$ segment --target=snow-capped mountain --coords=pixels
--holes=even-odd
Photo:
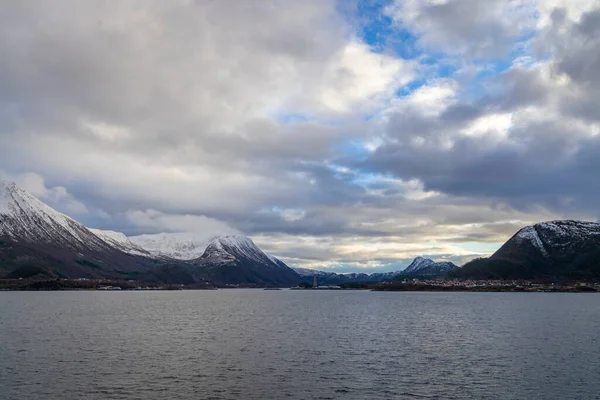
[[[402,275],[435,276],[440,276],[444,275],[453,270],[457,268],[457,266],[451,262],[436,262],[430,259],[421,257],[416,257],[410,265],[403,271],[402,270]]]
[[[200,271],[200,275],[216,282],[243,283],[253,283],[259,285],[288,286],[296,284],[302,280],[299,275],[281,261],[273,257],[268,256],[254,244],[250,238],[243,236],[221,236],[212,239],[201,257],[194,261]]]
[[[428,267],[435,263],[433,260],[426,258],[418,256],[412,262],[403,272],[407,274],[411,274]]]
[[[532,245],[543,257],[550,257],[552,252],[558,248],[562,251],[569,250],[574,246],[581,244],[581,242],[600,238],[600,224],[597,223],[565,220],[566,221],[557,221],[543,222],[532,226],[528,226],[522,229],[511,239],[515,245]]]
[[[130,238],[119,232],[94,229],[89,229],[71,218],[55,210],[11,182],[0,181],[0,276],[47,276],[129,279],[146,279],[157,282],[186,283],[210,280],[217,284],[294,285],[300,281],[300,277],[283,262],[275,258],[270,258],[257,247],[250,238],[239,236],[229,236],[215,237],[205,243],[198,243],[186,238],[185,234],[142,235]]]
[[[267,255],[271,261],[277,265],[277,266],[289,268],[285,263],[276,257],[271,255]]]
[[[456,271],[457,276],[465,277],[488,278],[527,279],[555,278],[572,279],[592,277],[600,278],[600,224],[589,222],[566,220],[560,220],[540,223],[522,228],[489,258],[475,259]]]
[[[208,240],[200,241],[191,238],[190,235],[183,233],[162,233],[158,234],[148,234],[128,237],[129,241],[148,252],[153,256],[159,258],[169,258],[179,260],[192,260],[200,257],[204,252],[208,244]]]
[[[151,260],[126,254],[117,247],[101,238],[76,221],[50,207],[12,182],[0,181],[0,264],[6,272],[23,266],[52,275],[76,277],[97,277],[118,275],[117,271],[126,272],[136,270],[152,264]]]
[[[113,231],[109,230],[102,230],[98,229],[88,228],[89,230],[105,242],[110,245],[126,253],[134,255],[138,255],[147,257],[151,257],[152,255],[150,252],[132,242],[126,235],[120,232]]]
[[[74,250],[90,249],[101,250],[106,249],[106,244],[82,225],[69,217],[53,209],[16,185],[12,182],[0,181],[0,236],[8,237],[20,242],[56,243]]]
[[[213,238],[209,243],[200,259],[212,263],[221,263],[225,264],[233,262],[237,260],[247,260],[263,264],[270,267],[276,267],[277,265],[272,259],[259,249],[249,237],[241,236],[224,236]]]

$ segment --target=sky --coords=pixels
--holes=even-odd
[[[121,231],[129,235],[181,231],[193,237],[222,234],[247,234],[263,249],[293,266],[333,271],[375,272],[402,269],[417,255],[459,263],[490,254],[524,225],[555,219],[599,220],[600,188],[600,2],[589,0],[320,0],[288,1],[189,0],[116,2],[65,0],[31,1],[0,1],[0,178],[13,180],[47,203],[90,227]]]

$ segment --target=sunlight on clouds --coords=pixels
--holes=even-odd
[[[401,179],[379,174],[356,174],[357,176],[353,181],[365,188],[366,192],[369,196],[382,197],[391,197],[390,191],[395,191],[398,195],[410,200],[422,200],[442,195],[441,193],[434,191],[426,191],[422,182],[417,179],[413,179],[405,181]]]
[[[338,112],[348,112],[354,107],[360,105],[369,108],[376,106],[378,102],[386,100],[392,96],[397,89],[411,81],[415,76],[414,67],[412,63],[385,54],[375,53],[366,44],[356,41],[351,41],[336,57],[330,65],[323,78],[323,87],[320,97],[322,102],[331,109]]]
[[[424,85],[416,89],[406,96],[394,99],[385,113],[388,115],[397,111],[416,112],[426,116],[434,117],[440,114],[450,106],[456,103],[459,86],[456,81],[449,79],[438,79],[429,81]]]
[[[380,137],[376,137],[370,140],[369,140],[364,143],[364,148],[369,152],[373,152],[377,150],[383,143],[383,139],[379,138]]]
[[[491,114],[485,115],[472,121],[469,126],[463,129],[461,133],[468,136],[482,136],[484,135],[497,137],[498,139],[507,137],[510,129],[513,125],[513,116],[509,113],[502,113],[500,114]]]
[[[468,246],[463,246],[445,243],[426,238],[418,242],[406,243],[402,237],[388,237],[383,241],[362,237],[339,237],[335,238],[327,237],[295,237],[287,235],[279,236],[261,236],[254,238],[256,243],[270,254],[275,255],[290,265],[306,268],[310,268],[334,272],[360,272],[371,273],[375,271],[388,271],[392,269],[404,269],[416,256],[438,254],[437,260],[461,260],[489,254],[484,246],[481,252]]]

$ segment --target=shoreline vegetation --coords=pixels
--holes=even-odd
[[[350,282],[335,286],[336,290],[406,291],[455,292],[544,292],[589,293],[600,292],[600,282],[583,282],[577,281],[563,282],[547,282],[488,280],[467,280],[447,279],[425,280],[413,279],[409,280],[386,282]],[[274,289],[274,286],[255,285],[251,284],[241,285],[214,285],[205,283],[195,284],[166,284],[147,283],[134,281],[87,279],[0,279],[0,291],[11,291],[98,290],[205,290],[247,288],[262,288]],[[294,288],[303,290],[328,289],[323,287],[314,288],[307,286]]]

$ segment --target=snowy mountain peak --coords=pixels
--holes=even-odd
[[[56,243],[68,244],[72,248],[105,246],[101,241],[82,225],[69,217],[55,210],[19,187],[14,182],[0,181],[0,236],[6,236],[23,241],[33,242]]]
[[[19,189],[15,182],[4,180],[0,179],[0,193],[2,193],[6,191],[15,191]]]
[[[517,243],[528,242],[545,257],[549,257],[550,251],[549,249],[568,246],[579,241],[586,240],[592,237],[596,237],[600,236],[600,224],[591,222],[567,220],[556,220],[554,221],[542,222],[534,225],[525,227],[516,233],[513,239]]]
[[[284,263],[276,258],[265,254],[250,238],[243,236],[218,236],[211,239],[204,253],[199,259],[194,261],[199,270],[204,272],[209,279],[218,282],[243,283],[250,283],[259,285],[292,286],[300,282],[301,277]]]
[[[418,256],[412,262],[403,272],[406,273],[413,273],[428,267],[436,263],[433,260],[426,258]]]
[[[206,248],[205,253],[201,256],[202,260],[210,260],[210,262],[222,264],[235,262],[241,260],[250,261],[268,266],[277,266],[278,264],[258,248],[250,238],[245,236],[235,236],[221,236],[213,237]]]
[[[404,275],[411,275],[434,276],[440,276],[444,275],[453,270],[457,268],[457,266],[451,262],[445,261],[436,262],[430,259],[422,257],[416,257],[413,261],[402,273]]]
[[[50,208],[36,198],[20,188],[13,182],[0,180],[0,214],[5,215],[12,215],[20,213],[21,209],[21,205],[24,205],[32,211],[38,210],[42,210],[46,208]]]
[[[272,261],[270,257],[266,256],[255,244],[249,237],[236,235],[232,235],[230,236],[217,236],[212,238],[207,247],[213,246],[224,251],[231,251],[231,250],[244,253],[253,254],[255,253],[266,257],[271,261]]]

